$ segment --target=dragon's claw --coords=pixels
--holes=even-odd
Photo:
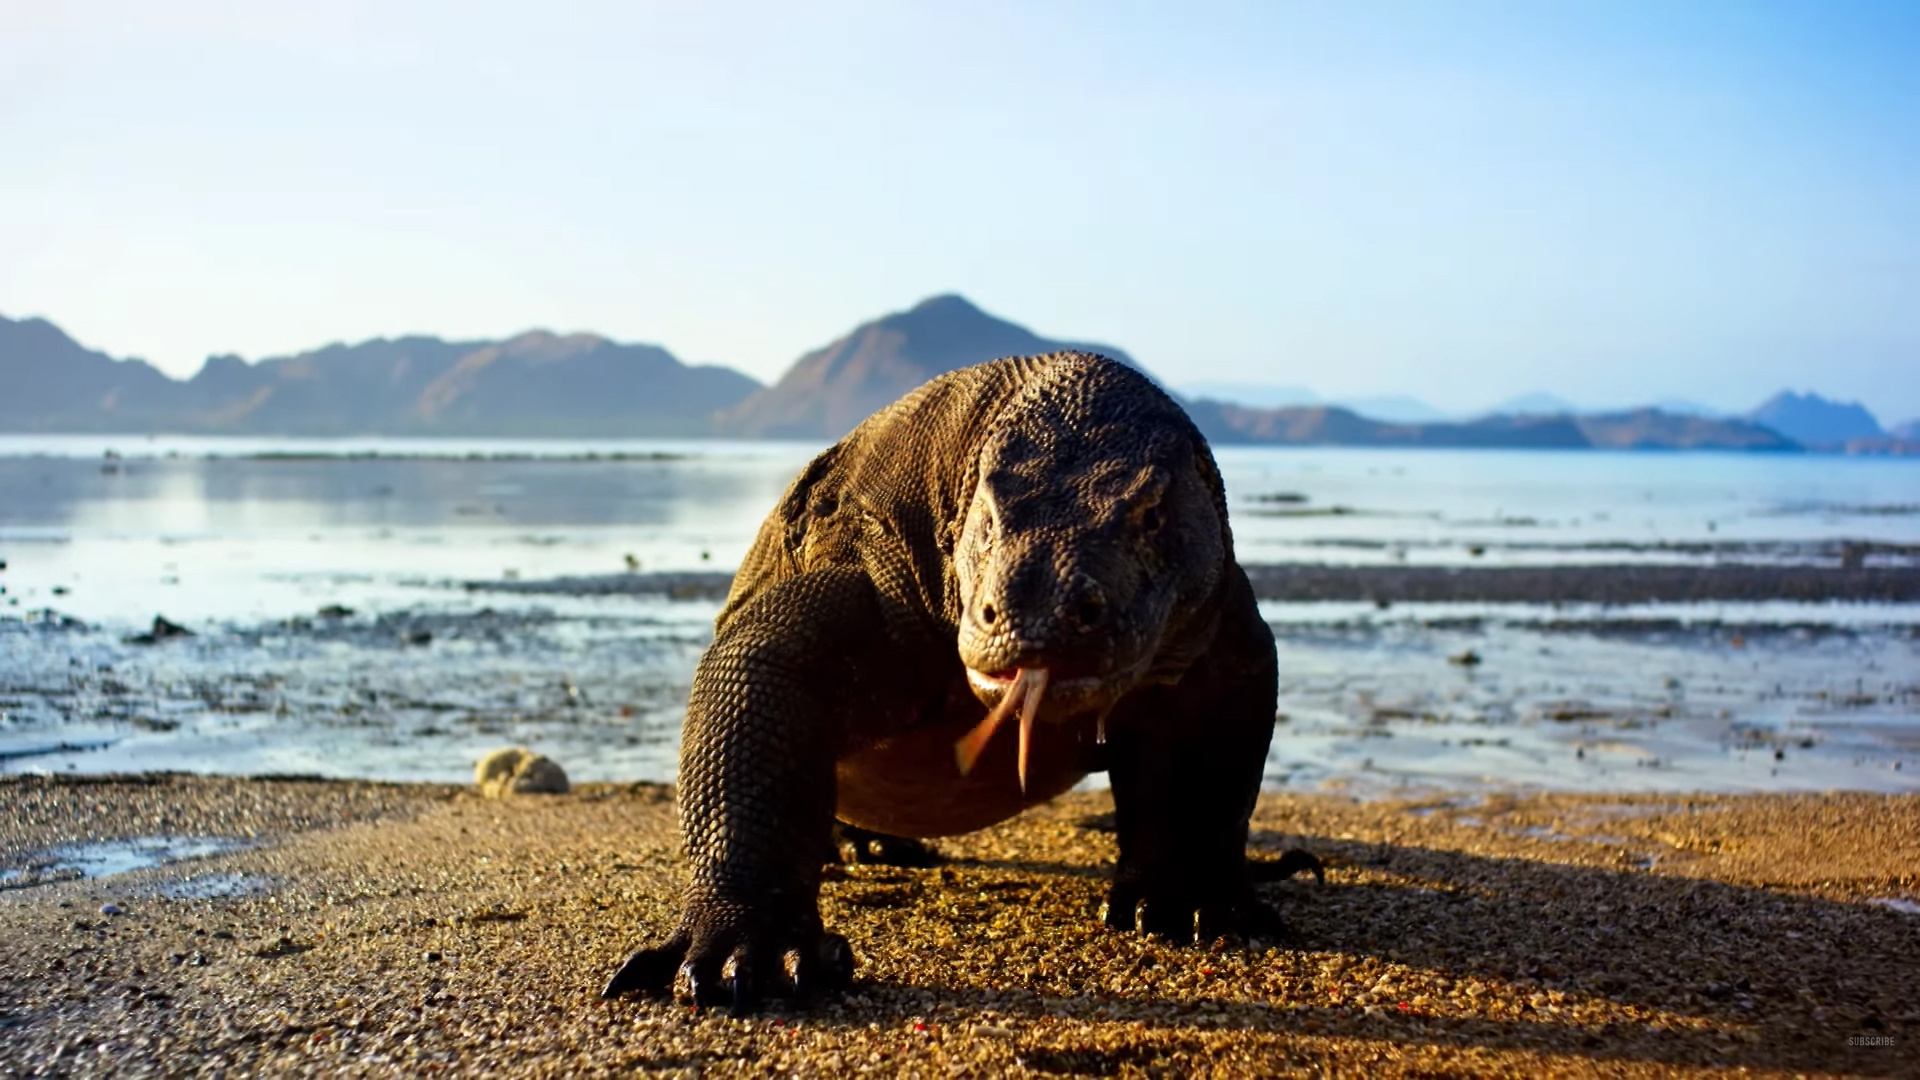
[[[1156,888],[1138,883],[1116,882],[1099,916],[1110,929],[1171,940],[1179,943],[1206,944],[1222,938],[1291,938],[1292,933],[1282,918],[1247,887],[1199,892],[1183,889]]]
[[[734,1016],[751,1015],[769,996],[804,1000],[850,987],[855,962],[846,938],[811,927],[776,930],[743,927],[729,921],[715,925],[684,926],[662,944],[637,950],[625,961],[600,993],[603,1000],[630,994],[671,996],[698,1006],[726,1005]],[[763,962],[762,957],[779,957],[777,965]]]

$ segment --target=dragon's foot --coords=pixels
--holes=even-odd
[[[843,864],[880,865],[917,868],[927,868],[939,865],[947,860],[923,841],[871,831],[836,821],[834,837],[839,859]]]
[[[1258,897],[1249,883],[1195,881],[1194,875],[1165,873],[1153,876],[1122,875],[1114,883],[1099,916],[1109,928],[1201,944],[1224,937],[1290,939],[1294,933],[1273,908]],[[1303,849],[1289,849],[1276,860],[1248,861],[1245,881],[1273,883],[1309,871],[1323,884],[1326,876],[1321,860]]]
[[[773,927],[737,905],[690,904],[679,928],[665,943],[633,952],[600,992],[603,999],[633,993],[674,996],[697,1005],[727,1005],[736,1017],[755,1011],[766,997],[788,997],[803,1001],[815,996],[845,990],[851,983],[855,960],[845,937],[821,930],[817,923]]]
[[[1136,883],[1115,883],[1100,913],[1101,920],[1112,929],[1165,938],[1178,942],[1200,944],[1226,937],[1280,939],[1292,937],[1292,931],[1275,911],[1248,888],[1202,893],[1183,888],[1159,888]]]

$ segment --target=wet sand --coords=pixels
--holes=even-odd
[[[823,907],[861,958],[855,992],[830,1004],[741,1020],[657,1001],[598,1002],[596,989],[629,948],[669,930],[682,871],[669,788],[585,785],[569,795],[490,801],[456,786],[158,777],[103,781],[13,776],[0,781],[0,874],[0,1010],[0,1074],[141,1075],[197,1072],[366,1074],[735,1074],[1082,1075],[1846,1073],[1920,1075],[1920,797],[1866,794],[1666,797],[1549,795],[1417,803],[1269,794],[1256,814],[1254,846],[1267,854],[1302,845],[1329,861],[1329,877],[1262,887],[1298,932],[1290,944],[1194,950],[1105,932],[1093,924],[1112,850],[1104,794],[1075,795],[1007,825],[940,845],[954,861],[928,870],[855,867],[830,875]],[[154,835],[246,837],[254,848],[106,878],[58,882],[33,854],[65,843]]]

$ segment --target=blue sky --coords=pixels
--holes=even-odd
[[[188,374],[211,352],[258,357],[380,335],[498,336],[537,326],[660,343],[687,360],[725,362],[765,379],[859,321],[950,290],[1047,334],[1114,342],[1174,383],[1204,380],[1304,384],[1330,395],[1409,393],[1463,411],[1539,388],[1594,406],[1676,397],[1742,409],[1782,386],[1863,400],[1888,423],[1920,415],[1920,3],[1655,2],[1118,4],[553,4],[76,0],[52,5],[0,0],[0,314],[49,316],[89,345]]]

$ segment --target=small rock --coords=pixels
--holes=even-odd
[[[486,796],[496,798],[512,795],[541,793],[564,794],[570,790],[568,778],[559,764],[546,757],[522,747],[511,747],[489,753],[476,765],[475,782]]]
[[[423,959],[427,962],[432,963],[439,963],[443,958],[441,953],[437,951],[426,951],[423,955]]]
[[[123,639],[125,644],[152,645],[172,638],[194,636],[192,631],[161,616],[156,616],[148,632]]]
[[[106,903],[101,906],[99,910],[100,914],[108,916],[113,916],[123,914],[123,909],[117,905],[112,903]]]
[[[354,609],[337,603],[324,606],[318,609],[317,613],[321,618],[336,619],[349,618],[355,614]]]
[[[1469,667],[1477,666],[1482,663],[1482,659],[1472,648],[1463,652],[1448,657],[1448,662],[1455,665]]]
[[[416,646],[425,646],[431,644],[433,637],[431,631],[423,629],[417,629],[409,631],[402,635],[402,642],[407,645]]]
[[[1866,558],[1871,549],[1869,545],[1856,542],[1843,542],[1840,546],[1840,568],[1847,570],[1857,570],[1864,567]]]

